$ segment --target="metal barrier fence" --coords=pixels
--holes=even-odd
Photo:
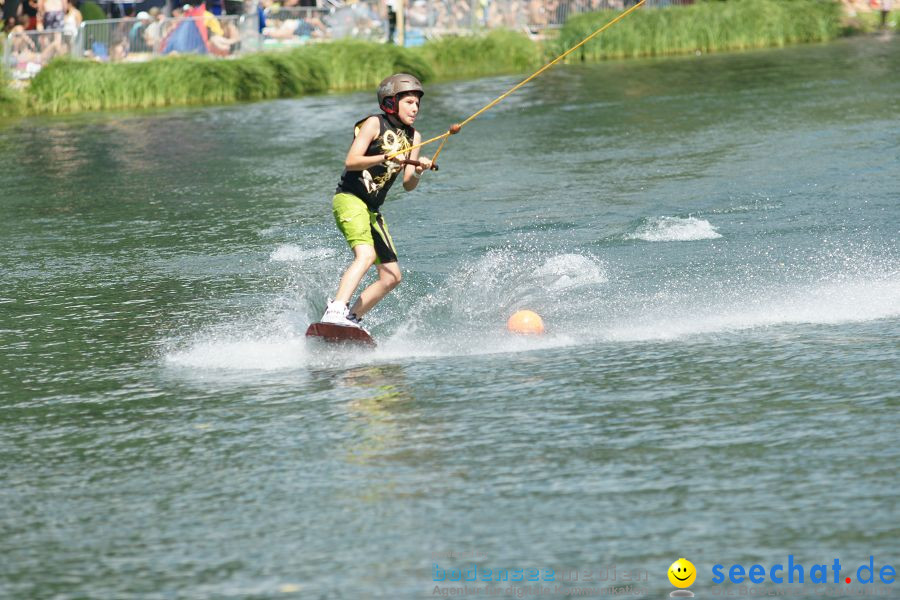
[[[72,56],[110,62],[130,61],[137,62],[164,55],[193,53],[227,57],[258,49],[258,27],[256,14],[167,18],[161,15],[156,19],[113,19],[83,22],[72,48]]]
[[[405,19],[404,36],[406,45],[422,44],[427,39],[447,34],[466,34],[481,29],[505,28],[536,34],[544,30],[561,27],[571,15],[604,10],[622,10],[636,4],[639,0],[410,0],[404,14]],[[353,6],[367,5],[369,14],[376,15],[382,24],[380,30],[388,31],[388,16],[382,2],[375,0],[365,0]],[[645,7],[650,8],[693,4],[695,0],[647,0]]]
[[[373,41],[386,41],[388,34],[388,24],[387,15],[382,3],[375,0],[363,0],[357,2],[331,6],[327,8],[303,8],[299,7],[267,9],[265,13],[265,26],[262,30],[262,48],[282,47],[332,39],[337,39],[349,37]]]
[[[639,0],[411,0],[405,11],[404,39],[406,45],[418,45],[430,38],[448,34],[466,34],[479,29],[505,28],[534,33],[561,26],[571,15],[602,10],[621,10],[635,4]],[[268,9],[265,14],[266,26],[263,30],[263,47],[268,48],[346,37],[382,41],[389,38],[389,16],[384,2],[380,0],[362,0],[357,2],[326,8],[292,8]],[[693,4],[695,0],[646,0],[647,8]]]
[[[3,45],[3,64],[14,80],[25,80],[31,78],[55,57],[69,55],[73,46],[74,36],[62,31],[12,31]]]
[[[262,29],[262,47],[267,48],[288,46],[323,40],[350,37],[375,41],[384,41],[387,35],[386,22],[382,15],[377,12],[377,5],[369,2],[358,2],[339,6],[334,6],[329,9],[310,7],[273,8],[265,11],[265,25]]]
[[[529,26],[532,30],[539,29],[541,25],[545,27],[561,27],[571,15],[604,10],[623,10],[637,4],[638,0],[552,0],[544,4],[553,8],[553,15],[548,19],[529,22]],[[647,0],[644,7],[649,8],[655,8],[679,5],[687,5],[694,4],[694,0]]]

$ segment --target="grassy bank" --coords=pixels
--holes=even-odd
[[[227,103],[299,96],[312,93],[372,89],[385,74],[398,71],[414,73],[424,82],[529,71],[573,45],[613,17],[615,13],[594,13],[572,17],[556,38],[540,45],[517,33],[498,31],[480,36],[442,38],[413,49],[350,40],[303,47],[287,51],[261,53],[234,60],[218,60],[194,56],[165,58],[145,63],[96,64],[87,61],[57,60],[40,72],[26,92],[14,92],[5,85],[0,93],[0,116],[23,113],[62,113],[78,111]],[[842,34],[840,4],[819,0],[730,0],[701,2],[691,6],[637,11],[571,56],[570,61],[596,61],[617,58],[735,50],[830,40]]]
[[[103,64],[71,59],[57,60],[41,71],[27,91],[30,106],[35,112],[54,113],[94,110],[200,104],[218,104],[297,96],[334,90],[357,89],[378,84],[380,74],[397,70],[413,71],[427,79],[434,76],[424,60],[408,51],[387,45],[347,41],[300,48],[284,52],[258,53],[234,60],[215,60],[200,56],[168,57],[144,63]]]
[[[427,42],[418,52],[434,70],[437,78],[441,80],[447,80],[498,74],[522,72],[540,66],[544,61],[544,50],[542,46],[532,41],[525,35],[508,31],[495,31],[486,36],[458,37],[447,37]]]
[[[24,113],[27,110],[25,105],[26,99],[25,94],[10,87],[10,82],[8,76],[4,70],[0,69],[0,118],[17,116]]]
[[[213,60],[199,56],[170,57],[144,63],[102,64],[69,59],[54,61],[35,78],[27,92],[29,108],[34,112],[45,113],[200,104],[217,104],[296,96],[329,91],[347,91],[374,88],[385,75],[394,72],[410,72],[423,80],[450,79],[525,70],[539,64],[542,57],[540,47],[523,35],[506,31],[496,31],[484,36],[442,38],[412,50],[390,45],[348,40],[302,47],[287,51],[254,54],[235,60]]]
[[[783,46],[791,44],[828,41],[842,34],[842,10],[839,3],[819,0],[730,0],[726,2],[700,2],[694,5],[655,10],[640,10],[614,26],[571,55],[568,60],[593,62],[607,59],[673,55],[697,52],[717,52]],[[565,23],[558,38],[548,45],[549,54],[558,55],[573,46],[614,17],[616,13],[608,11],[574,16]]]

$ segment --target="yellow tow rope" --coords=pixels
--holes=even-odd
[[[550,68],[595,37],[602,33],[643,5],[647,0],[640,0],[639,2],[589,35],[580,42],[563,53],[531,75],[492,101],[460,123],[454,125],[445,133],[387,156],[388,159],[424,146],[439,140],[443,140],[432,158],[435,163],[449,136],[457,133],[466,125],[483,113],[488,110]]]

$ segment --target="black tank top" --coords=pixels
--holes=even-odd
[[[361,198],[371,211],[376,212],[383,203],[398,174],[402,173],[403,167],[391,161],[388,165],[381,163],[362,171],[344,170],[335,193],[349,193]],[[364,122],[372,116],[377,116],[380,124],[380,133],[371,143],[365,153],[366,157],[403,151],[411,147],[415,132],[415,128],[406,126],[395,127],[384,114],[368,116],[355,124],[354,138],[358,135]]]

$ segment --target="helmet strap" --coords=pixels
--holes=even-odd
[[[388,115],[393,115],[397,114],[397,99],[396,95],[391,97],[385,98],[380,108]]]

